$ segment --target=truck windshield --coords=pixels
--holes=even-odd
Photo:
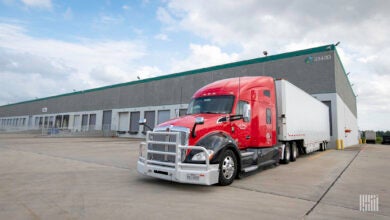
[[[208,97],[203,97],[192,99],[188,107],[187,115],[188,114],[198,114],[202,113],[211,114],[229,114],[231,113],[234,101],[234,96],[206,96]]]

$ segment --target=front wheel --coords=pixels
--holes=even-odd
[[[236,177],[237,171],[237,160],[235,155],[231,150],[228,150],[224,151],[221,158],[222,158],[219,164],[219,171],[220,169],[219,176],[219,184],[223,186],[229,185],[233,182],[235,177]]]

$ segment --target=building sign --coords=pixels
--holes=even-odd
[[[332,56],[330,55],[325,55],[321,56],[309,56],[305,59],[305,63],[307,64],[311,64],[311,63],[324,61],[331,60],[332,58]]]
[[[42,110],[43,113],[46,113],[47,111],[47,107],[43,107]]]

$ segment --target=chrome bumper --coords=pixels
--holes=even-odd
[[[210,185],[218,183],[219,175],[219,171],[218,164],[210,164],[208,151],[204,147],[198,146],[185,146],[180,144],[180,133],[176,132],[148,132],[146,138],[146,142],[142,142],[140,145],[140,152],[137,164],[137,171],[144,175],[158,178],[170,181],[185,183],[206,185]],[[182,152],[189,149],[194,150],[201,150],[207,154],[205,164],[200,164],[182,163]],[[175,157],[174,161],[166,161],[156,160],[147,155],[154,154]],[[154,144],[167,147],[164,148],[168,150],[168,146],[174,146],[174,152],[164,151],[157,151],[149,146]],[[163,141],[155,141],[150,139],[151,135],[160,135],[168,137]],[[173,143],[170,139],[176,140]],[[171,138],[172,136],[176,137]]]

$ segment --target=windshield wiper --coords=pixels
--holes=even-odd
[[[226,114],[226,112],[217,112],[205,111],[207,112],[203,112],[201,113],[210,114]]]
[[[217,114],[217,113],[209,111],[204,111],[206,112],[202,112],[200,113],[209,114]]]

